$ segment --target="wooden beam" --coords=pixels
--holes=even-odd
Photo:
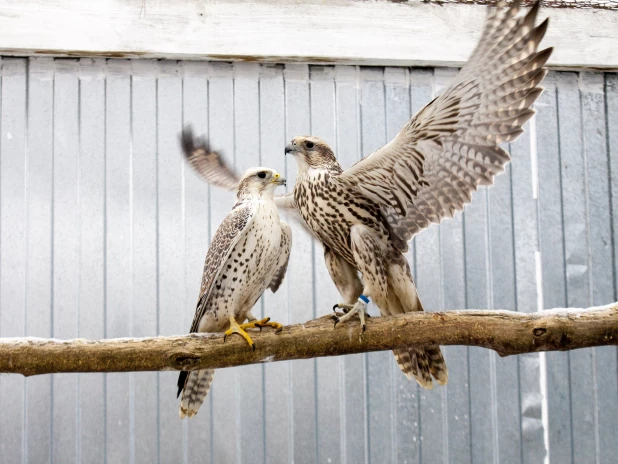
[[[0,339],[0,373],[15,373],[29,375],[68,372],[113,372],[204,369],[229,367],[249,364],[386,350],[407,346],[432,344],[478,346],[492,349],[502,356],[540,351],[569,350],[588,347],[618,344],[618,302],[607,306],[587,309],[559,309],[530,314],[507,311],[482,311],[472,310],[414,313],[389,317],[368,318],[366,333],[361,333],[358,320],[353,320],[334,328],[330,315],[307,323],[286,327],[278,335],[268,331],[252,334],[256,348],[254,352],[240,336],[233,336],[224,344],[222,334],[195,334],[182,336],[133,339],[114,339],[94,341],[79,339],[67,341],[31,338]]]
[[[236,61],[328,63],[410,66],[461,66],[467,59],[480,34],[487,6],[449,3],[443,5],[415,0],[404,1],[312,0],[301,2],[294,0],[121,0],[111,1],[55,0],[21,0],[4,3],[0,17],[0,54],[26,56],[38,55],[67,56],[131,57]],[[542,45],[556,47],[548,66],[563,69],[618,69],[618,12],[606,9],[543,8],[539,16],[551,18],[548,33]]]

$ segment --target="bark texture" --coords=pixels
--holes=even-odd
[[[456,310],[444,312],[413,313],[397,316],[369,318],[365,334],[361,334],[358,319],[340,325],[334,330],[331,317],[327,316],[302,324],[286,326],[279,335],[268,329],[250,334],[257,345],[253,352],[239,336],[232,336],[224,343],[222,334],[193,334],[181,336],[95,340],[75,339],[66,341],[36,338],[0,338],[0,373],[15,373],[27,376],[52,373],[85,372],[112,372],[186,370],[227,367],[259,363],[386,350],[407,346],[432,344],[478,346],[494,350],[501,356],[543,351],[563,351],[589,347],[618,344],[618,302],[607,306],[584,309],[557,309],[534,313],[520,313],[509,311]]]

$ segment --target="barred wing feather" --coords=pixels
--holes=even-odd
[[[544,66],[552,50],[537,51],[548,24],[547,19],[538,26],[534,26],[539,7],[539,2],[525,15],[519,15],[519,6],[517,1],[509,9],[503,5],[490,9],[481,39],[470,59],[445,91],[417,113],[390,143],[360,161],[336,177],[338,181],[379,203],[385,216],[395,233],[406,241],[425,228],[463,209],[479,186],[492,184],[495,175],[503,171],[511,156],[498,145],[516,139],[523,131],[522,127],[534,113],[531,106],[543,90],[539,86],[547,71]]]
[[[184,155],[187,161],[198,174],[208,183],[215,186],[229,190],[235,190],[240,179],[236,172],[228,165],[222,155],[218,152],[211,149],[209,143],[206,139],[194,137],[191,126],[186,126],[182,131],[180,139]]]

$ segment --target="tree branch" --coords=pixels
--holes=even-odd
[[[266,362],[339,355],[392,349],[405,346],[434,344],[479,346],[494,350],[501,356],[542,351],[563,351],[588,347],[618,344],[618,302],[607,306],[585,309],[558,309],[529,314],[509,311],[486,311],[470,310],[416,313],[387,317],[370,318],[367,322],[367,331],[362,335],[357,320],[338,325],[334,331],[332,318],[327,316],[302,324],[285,327],[281,333],[275,335],[270,329],[251,334],[257,346],[253,352],[240,337],[231,337],[223,344],[223,334],[194,334],[179,336],[132,339],[128,338],[93,341],[78,339],[64,341],[52,339],[26,338],[0,338],[0,373],[18,373],[26,376],[66,372],[111,372],[185,370],[220,368]]]

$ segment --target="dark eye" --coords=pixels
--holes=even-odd
[[[262,171],[263,172],[259,172],[257,175],[258,177],[263,179],[264,178],[266,177],[266,172]]]
[[[306,148],[310,149],[314,147],[314,143],[309,141],[305,143]]]

